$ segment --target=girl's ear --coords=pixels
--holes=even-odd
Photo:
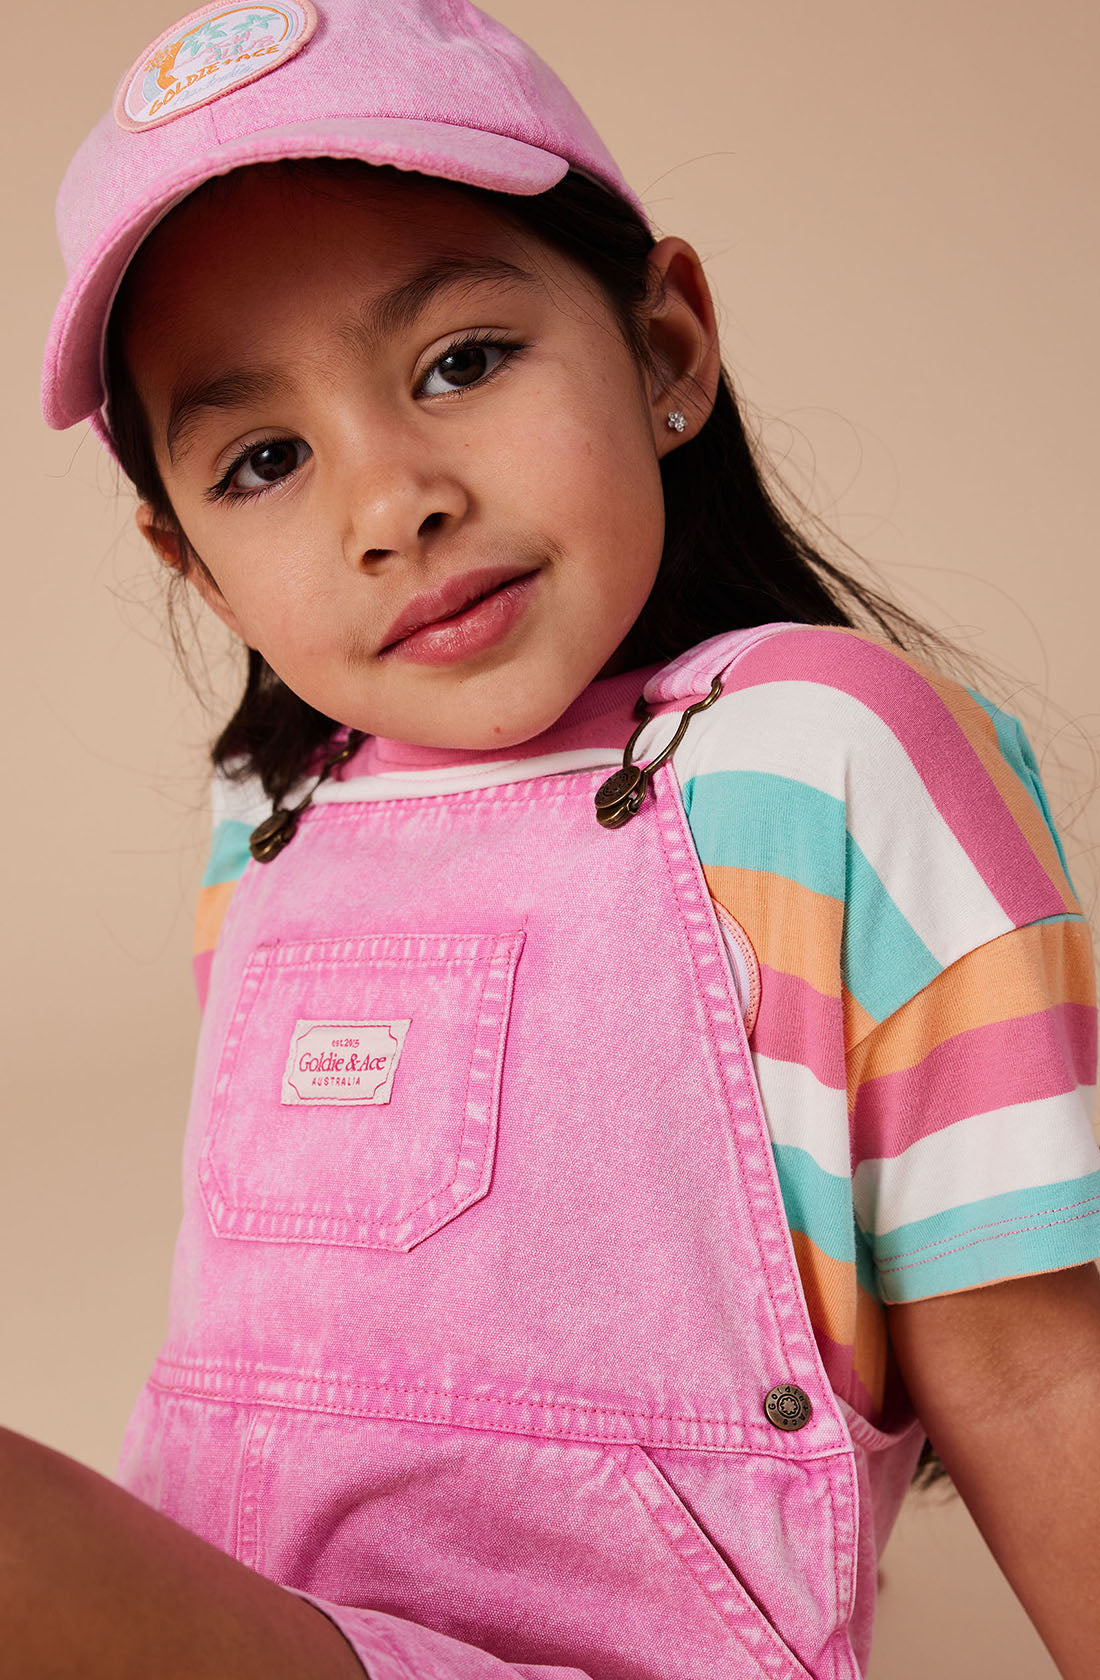
[[[196,557],[184,555],[179,534],[158,522],[151,504],[143,502],[138,508],[135,517],[139,529],[163,563],[176,573],[187,578],[210,608],[228,628],[243,639],[243,635],[235,615],[209,572]]]
[[[714,305],[701,260],[693,247],[681,238],[670,236],[658,241],[649,255],[653,301],[649,310],[648,333],[653,364],[648,386],[649,404],[657,453],[660,457],[697,435],[713,408],[720,375],[720,351]]]
[[[187,570],[177,534],[158,523],[151,504],[143,501],[136,510],[135,520],[142,535],[153,548],[162,562],[175,572],[183,573]]]

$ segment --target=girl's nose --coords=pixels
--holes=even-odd
[[[398,557],[414,560],[423,556],[438,537],[460,525],[469,510],[469,493],[452,473],[431,467],[414,457],[373,461],[356,474],[349,501],[344,550],[348,563],[357,568],[377,564]]]
[[[420,522],[413,540],[416,544],[420,544],[435,532],[443,529],[451,520],[450,513],[439,509],[430,513]],[[410,546],[403,533],[393,533],[393,542],[391,547],[373,547],[364,549],[361,559],[366,562],[383,560],[399,553],[406,552]]]

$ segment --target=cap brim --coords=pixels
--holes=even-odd
[[[49,425],[60,430],[97,414],[103,404],[102,349],[108,315],[125,270],[146,236],[167,211],[207,180],[250,164],[294,158],[325,157],[356,159],[505,193],[531,197],[548,190],[564,177],[569,167],[567,160],[518,140],[488,132],[435,122],[380,118],[327,119],[261,130],[221,144],[190,160],[186,170],[163,178],[147,196],[113,224],[72,274],[53,319],[45,353],[42,390],[42,410]]]

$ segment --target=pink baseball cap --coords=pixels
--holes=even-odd
[[[216,0],[169,27],[141,54],[120,84],[112,111],[103,117],[76,153],[59,190],[56,224],[69,278],[51,326],[44,362],[42,397],[45,420],[58,430],[89,418],[103,437],[103,346],[108,317],[123,274],[142,241],[166,212],[207,179],[246,165],[287,158],[348,157],[507,193],[536,196],[554,186],[572,168],[590,176],[644,212],[594,130],[561,81],[529,47],[466,0]]]

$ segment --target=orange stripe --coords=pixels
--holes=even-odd
[[[843,999],[845,1030],[845,1042],[848,1047],[857,1045],[876,1029],[879,1023],[854,997],[845,987],[843,994]]]
[[[840,965],[844,902],[814,891],[775,873],[720,865],[706,865],[703,872],[712,895],[745,929],[761,964],[802,979],[826,996],[841,996]]]
[[[199,955],[214,948],[231,898],[237,885],[237,881],[228,881],[202,888],[199,893],[196,906],[194,934],[194,954]]]
[[[1080,912],[1080,906],[1067,879],[1051,834],[1043,817],[1017,775],[1005,759],[998,744],[993,721],[966,690],[919,660],[892,647],[893,652],[925,680],[951,715],[978,757],[1025,839],[1060,896],[1067,911]],[[873,643],[875,638],[863,637]]]
[[[812,1325],[837,1345],[853,1348],[853,1368],[877,1407],[882,1405],[886,1368],[887,1346],[885,1315],[881,1304],[857,1283],[854,1263],[836,1260],[822,1250],[800,1231],[791,1231],[792,1242]]]
[[[877,1414],[881,1413],[884,1401],[889,1350],[886,1314],[883,1305],[860,1287],[857,1291],[856,1316],[856,1333],[853,1351],[853,1368],[870,1396]]]
[[[833,1341],[844,1346],[852,1346],[856,1328],[856,1308],[855,1297],[857,1290],[854,1262],[837,1260],[821,1249],[803,1232],[793,1229],[791,1233],[797,1263],[812,1322]]]
[[[1065,1001],[1090,1007],[1096,1001],[1091,937],[1084,922],[1033,925],[1003,934],[956,960],[861,1044],[857,1044],[849,1055],[849,1089],[866,1081],[918,1066],[931,1051],[965,1031],[1035,1014]]]

